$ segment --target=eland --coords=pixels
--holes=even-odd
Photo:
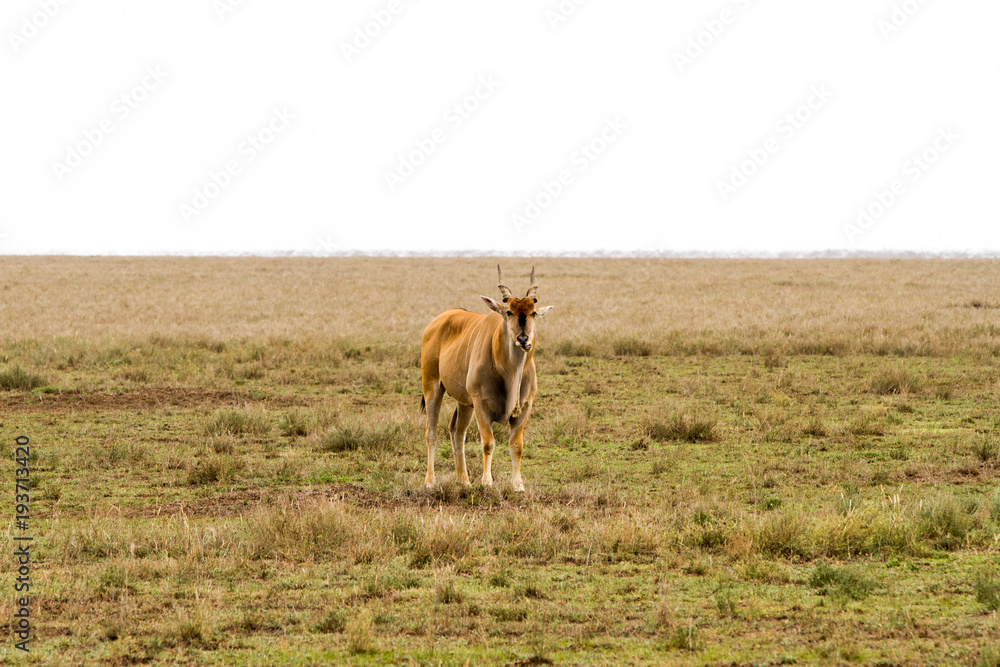
[[[535,323],[554,306],[537,308],[535,272],[532,268],[529,288],[524,298],[515,298],[505,284],[498,264],[499,289],[502,297],[502,303],[486,296],[480,296],[492,312],[481,314],[459,309],[450,309],[437,316],[424,330],[421,341],[422,407],[428,418],[426,437],[428,464],[425,482],[428,487],[435,484],[434,460],[436,447],[436,431],[442,400],[445,392],[459,403],[450,422],[450,434],[458,483],[470,485],[465,459],[465,435],[475,415],[483,447],[482,484],[493,485],[491,465],[495,444],[492,423],[509,424],[511,434],[509,440],[512,468],[512,485],[515,491],[524,492],[521,470],[524,429],[530,413],[537,388],[536,374],[533,356],[537,343]]]

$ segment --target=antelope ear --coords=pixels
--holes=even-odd
[[[538,311],[537,311],[539,319],[540,318],[541,318],[552,309],[555,307],[553,305],[549,305],[544,307]]]
[[[490,309],[502,315],[505,313],[505,308],[500,304],[493,299],[489,297],[481,295],[481,299],[488,305]]]

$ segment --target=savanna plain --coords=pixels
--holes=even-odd
[[[420,399],[419,339],[423,327],[446,307],[485,312],[480,293],[496,298],[496,261],[488,259],[264,258],[5,258],[0,258],[0,435],[6,443],[4,594],[0,603],[0,662],[10,664],[838,665],[1000,665],[1000,282],[1000,262],[982,260],[801,260],[501,259],[507,284],[520,296],[533,263],[538,268],[539,304],[556,306],[537,326],[538,396],[525,433],[524,494],[512,492],[505,430],[499,427],[493,487],[457,485],[447,427],[455,403],[446,398],[440,425],[436,487],[423,488],[426,457]],[[22,434],[31,438],[32,652],[14,650],[14,440]],[[481,475],[481,450],[475,425],[466,445],[472,479]]]

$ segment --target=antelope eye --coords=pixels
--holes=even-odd
[[[506,314],[507,316],[511,316],[513,315],[512,311],[510,311],[508,310]]]
[[[537,317],[537,313],[536,312],[532,312],[531,315],[533,318]]]

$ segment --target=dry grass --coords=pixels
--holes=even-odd
[[[39,443],[31,461],[38,546],[39,663],[169,664],[352,664],[418,662],[454,664],[712,664],[940,663],[988,664],[999,641],[995,558],[1000,524],[995,405],[1000,396],[994,304],[992,262],[538,260],[541,303],[559,307],[539,325],[539,394],[527,434],[523,467],[527,494],[511,492],[506,430],[498,426],[493,488],[457,485],[447,429],[452,405],[442,412],[436,486],[426,491],[417,340],[423,326],[443,306],[482,310],[478,298],[493,282],[486,260],[229,260],[7,259],[11,298],[0,331],[0,368],[11,372],[1,397],[14,423]],[[482,461],[474,424],[467,449],[470,474],[478,480]],[[7,599],[0,620],[9,633],[13,607]],[[31,331],[11,324],[30,315]]]
[[[784,356],[800,354],[949,355],[963,350],[991,355],[1000,350],[993,309],[969,306],[994,290],[994,261],[986,260],[949,261],[945,260],[596,260],[548,259],[537,261],[541,301],[559,306],[543,325],[540,340],[573,341],[556,350],[564,354],[647,354],[654,350],[670,354],[725,354],[779,349]],[[445,306],[483,310],[477,295],[494,282],[488,271],[497,262],[486,259],[338,259],[30,258],[6,257],[3,262],[9,285],[18,298],[8,300],[0,337],[9,341],[73,339],[31,350],[36,368],[58,362],[70,366],[95,354],[92,342],[158,339],[162,350],[195,344],[210,355],[225,354],[228,340],[287,340],[294,344],[262,345],[257,359],[246,359],[267,369],[310,350],[310,360],[336,361],[348,355],[363,356],[371,340],[390,340],[412,349],[426,323]],[[357,285],[364,285],[366,307],[345,318],[345,306],[358,303]],[[532,262],[506,260],[511,277],[527,270]],[[385,294],[408,309],[372,301],[372,296]],[[587,299],[568,298],[586,284]],[[126,361],[132,356],[125,344],[117,358]],[[789,273],[808,275],[808,280],[788,279]],[[622,317],[632,321],[623,336]],[[127,308],[127,319],[113,314]],[[629,315],[594,317],[609,312]]]

